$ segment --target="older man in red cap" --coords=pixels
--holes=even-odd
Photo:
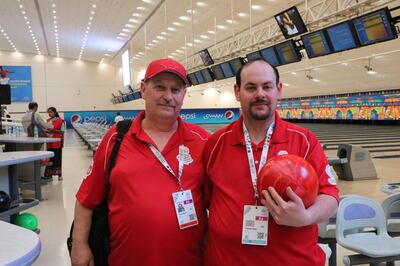
[[[206,217],[202,197],[202,190],[204,179],[204,172],[202,158],[203,148],[209,134],[200,127],[182,121],[179,115],[188,84],[184,67],[179,63],[171,59],[159,59],[150,63],[141,85],[141,93],[145,103],[145,109],[133,122],[122,142],[115,165],[109,178],[110,189],[108,193],[110,240],[111,250],[108,259],[109,265],[202,265],[203,247],[206,222]],[[93,265],[93,255],[88,244],[88,239],[93,209],[100,204],[106,193],[106,170],[109,156],[116,138],[116,128],[112,127],[106,134],[97,151],[92,164],[76,195],[75,218],[72,253],[72,265]]]

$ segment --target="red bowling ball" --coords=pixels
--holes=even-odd
[[[269,160],[262,168],[258,176],[258,183],[257,185],[260,196],[262,190],[267,190],[268,187],[274,187],[280,196],[287,202],[289,199],[286,193],[286,189],[290,186],[295,193],[302,199],[306,208],[310,206],[314,202],[318,192],[318,177],[316,172],[311,164],[299,156],[288,154],[289,155],[277,156]]]

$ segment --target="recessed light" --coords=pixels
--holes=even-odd
[[[132,16],[136,17],[140,17],[142,16],[138,13],[133,13]]]
[[[202,43],[202,41],[198,39],[194,39],[194,42],[197,43]]]
[[[230,20],[226,20],[227,23],[232,24],[233,22],[233,21],[229,19]]]
[[[91,11],[92,16],[94,14],[96,13],[93,11]]]
[[[182,24],[178,22],[173,22],[172,24],[176,26],[181,26]]]
[[[96,8],[96,5],[94,4],[91,6],[94,8]]]
[[[23,5],[19,5],[20,8],[23,8]]]
[[[135,9],[139,10],[143,10],[141,11],[145,10],[145,8],[141,6],[139,6]]]
[[[139,21],[135,19],[129,19],[130,22],[134,23],[138,23]]]
[[[181,16],[178,18],[184,21],[190,21],[190,18],[186,16]]]
[[[247,17],[247,15],[248,14],[244,13],[241,12],[236,14],[240,17]]]
[[[184,52],[182,50],[178,49],[177,48],[176,52],[180,53]]]
[[[208,33],[213,34],[215,34],[215,31],[209,30]]]
[[[289,72],[293,75],[297,75],[297,73],[295,72]]]
[[[210,38],[206,35],[200,35],[201,38],[205,39],[209,39]]]
[[[260,5],[252,5],[251,8],[253,10],[261,10],[264,8]]]
[[[52,7],[54,8],[56,6],[53,2]]]
[[[198,2],[195,4],[201,7],[205,7],[206,5],[206,3],[202,2]]]
[[[166,39],[162,36],[157,36],[156,38],[161,40],[165,40]]]
[[[93,20],[93,17],[89,17],[89,20]]]
[[[126,24],[125,27],[132,28],[136,27],[135,26],[130,24]]]
[[[52,14],[56,14],[56,10],[51,11],[54,13]]]
[[[189,42],[188,44],[187,42],[187,46],[192,46],[193,44]]]
[[[219,29],[223,29],[222,30],[226,28],[224,25],[219,25],[215,26]]]
[[[170,31],[176,31],[176,29],[172,27],[171,27],[166,28]]]
[[[159,41],[155,39],[151,42],[155,43],[159,43]]]

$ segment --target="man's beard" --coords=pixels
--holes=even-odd
[[[249,113],[252,119],[260,121],[265,120],[266,120],[270,117],[272,112],[271,103],[270,101],[260,100],[257,101],[252,103],[251,103],[249,107]],[[267,106],[268,108],[264,113],[254,112],[252,111],[252,107],[260,104],[263,104]]]

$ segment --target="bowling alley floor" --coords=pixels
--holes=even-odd
[[[65,266],[70,265],[69,257],[66,245],[66,238],[69,233],[70,224],[73,218],[73,214],[75,199],[75,194],[82,180],[85,176],[86,171],[92,160],[92,154],[79,138],[75,132],[68,130],[66,134],[65,145],[63,152],[63,181],[58,181],[55,177],[53,181],[41,187],[45,198],[39,205],[27,210],[37,216],[39,221],[40,234],[40,238],[42,242],[42,251],[40,256],[34,265],[47,266]],[[358,194],[367,196],[372,198],[381,203],[386,196],[381,190],[382,185],[392,182],[400,182],[400,174],[399,170],[400,158],[389,158],[387,159],[373,159],[379,178],[376,180],[352,181],[346,181],[338,180],[338,185],[342,194]],[[343,265],[342,260],[343,256],[352,253],[338,246],[338,265]],[[29,191],[23,191],[24,196],[30,196]],[[400,261],[395,263],[400,266]],[[330,156],[334,154],[327,154]]]

